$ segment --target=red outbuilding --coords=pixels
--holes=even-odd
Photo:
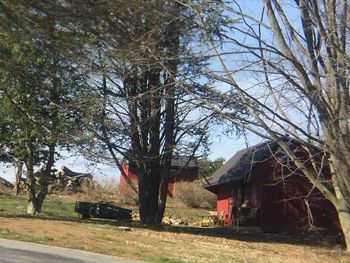
[[[173,197],[176,191],[175,186],[175,182],[185,181],[190,182],[196,180],[198,177],[198,166],[196,158],[192,158],[185,156],[174,156],[172,159],[169,178],[168,191],[168,196]],[[138,178],[136,173],[130,169],[128,164],[124,164],[123,169],[125,174],[131,181],[136,183]],[[123,186],[127,184],[127,182],[123,175],[120,178],[120,185]]]
[[[299,232],[307,230],[313,227],[330,230],[339,230],[340,228],[337,214],[333,205],[321,195],[319,191],[313,187],[307,179],[295,169],[286,155],[282,153],[276,142],[268,141],[243,150],[239,151],[210,177],[203,187],[217,195],[217,215],[225,226],[258,226],[262,231],[273,232]],[[297,143],[286,137],[291,148],[298,157],[303,158],[303,153]],[[329,171],[326,167],[320,175],[322,180],[330,180]]]

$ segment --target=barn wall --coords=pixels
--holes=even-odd
[[[261,207],[261,187],[257,184],[256,184],[249,183],[244,185],[244,189],[243,202],[248,201],[248,207],[252,208],[256,208],[260,209]]]
[[[230,199],[231,187],[232,186],[227,185],[223,185],[225,186],[220,187],[217,197],[217,215],[224,225],[228,225],[230,223],[230,219],[232,206],[232,200]]]
[[[290,171],[283,171],[280,167],[276,166],[276,162],[270,160],[256,165],[251,174],[245,178],[245,183],[243,187],[243,202],[247,201],[248,207],[259,209],[259,217],[258,224],[263,231],[272,232],[298,232],[310,229],[310,223],[317,227],[336,231],[340,230],[339,222],[336,211],[331,203],[323,198],[319,191],[314,190],[310,193],[312,186],[306,178],[297,174],[290,175]],[[222,214],[225,225],[229,225],[233,223],[232,208],[238,199],[232,198],[232,192],[239,188],[241,184],[223,184],[209,190],[217,194],[217,215]],[[312,215],[312,219],[302,196],[309,195],[308,202]]]
[[[123,164],[123,169],[125,173],[127,176],[131,181],[136,183],[138,178],[136,177],[138,176],[129,169],[129,165],[125,164],[124,166]],[[120,178],[120,182],[119,182],[121,186],[123,186],[127,185],[127,182],[125,178],[121,174]]]
[[[262,201],[262,205],[260,217],[260,223],[262,231],[275,232],[279,232],[290,231],[294,232],[300,230],[306,225],[307,221],[307,216],[304,205],[299,198],[299,200],[295,200],[283,201],[287,195],[283,191],[288,187],[264,186],[262,193],[263,198]]]
[[[189,169],[181,169],[179,173],[178,167],[178,169],[174,169],[170,170],[170,177],[168,187],[168,195],[172,198],[175,192],[175,183],[181,181],[193,181],[197,179],[197,168]],[[125,173],[132,182],[137,183],[138,178],[136,174],[131,171],[128,164],[123,165],[123,167]],[[120,185],[123,186],[127,185],[127,181],[121,174],[120,179]]]
[[[186,169],[176,168],[178,169],[174,169],[170,170],[170,177],[175,179],[173,181],[177,182],[182,181],[193,181],[197,179],[198,175],[197,169],[196,168]]]
[[[176,189],[176,182],[187,181],[185,182],[190,182],[196,180],[198,177],[198,172],[197,168],[185,169],[184,169],[179,168],[170,170],[170,178],[168,186],[168,195],[172,197],[175,195]],[[179,171],[178,169],[179,169],[181,170]]]
[[[241,203],[242,189],[242,182],[238,182],[234,183],[221,185],[210,190],[213,192],[217,194],[217,205],[216,209],[219,220],[222,220],[223,225],[226,226],[232,225],[234,221],[233,208],[235,206],[237,206],[237,203]]]
[[[319,191],[315,189],[311,192],[312,186],[308,180],[303,176],[296,173],[290,176],[290,171],[284,170],[271,160],[258,165],[252,175],[252,183],[260,187],[262,192],[261,205],[260,223],[262,231],[277,232],[285,232],[283,231],[298,232],[308,230],[311,224],[317,227],[338,230],[339,226],[338,218],[334,208],[329,201],[324,199]],[[302,197],[309,196],[306,200]],[[306,202],[308,203],[310,209],[309,211]]]

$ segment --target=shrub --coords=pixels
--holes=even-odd
[[[206,190],[201,186],[201,182],[198,180],[191,182],[177,182],[175,185],[175,197],[183,202],[187,207],[196,208],[215,209],[216,205],[216,195]]]
[[[81,187],[82,192],[87,195],[88,199],[86,201],[90,200],[96,202],[111,202],[128,205],[139,205],[138,198],[138,194],[128,185],[119,185],[115,180],[111,179],[109,180],[94,180],[93,183],[82,184]],[[134,188],[137,189],[137,184],[133,184]]]
[[[119,185],[118,190],[118,199],[120,203],[128,205],[134,205],[138,206],[139,204],[138,193],[139,192],[135,192],[134,188],[135,189],[138,191],[138,188],[136,183],[133,183],[133,188],[129,185],[128,184],[124,185]]]
[[[118,184],[112,179],[108,179],[110,180],[95,180],[89,183],[85,183],[81,185],[81,191],[90,197],[91,200],[97,201],[110,202],[114,202],[118,200]]]
[[[12,196],[14,194],[14,190],[7,187],[4,187],[0,186],[0,196]]]

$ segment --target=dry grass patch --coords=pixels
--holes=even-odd
[[[0,237],[18,239],[52,245],[82,249],[95,252],[119,256],[126,258],[144,260],[148,262],[196,262],[200,263],[215,262],[290,262],[300,263],[319,262],[349,262],[350,257],[346,255],[338,248],[313,247],[305,245],[295,245],[272,242],[257,242],[245,240],[238,240],[222,237],[209,236],[202,234],[181,233],[179,228],[171,228],[165,229],[161,228],[149,229],[136,225],[132,226],[132,230],[128,232],[118,229],[118,222],[104,221],[96,221],[87,223],[86,221],[74,222],[57,221],[28,218],[0,218]]]
[[[116,180],[111,179],[108,179],[104,180],[94,180],[92,184],[86,184],[82,185],[81,189],[83,194],[91,200],[94,200],[104,202],[116,202],[118,201],[119,191],[119,186]]]
[[[198,181],[189,182],[183,181],[175,183],[175,197],[183,202],[187,207],[192,208],[215,209],[216,205],[216,195],[204,189],[202,185],[201,181],[197,180]]]
[[[73,210],[75,200],[89,199],[92,197],[85,194],[71,196],[50,195],[45,202],[43,214],[34,216],[25,215],[26,197],[12,197],[0,196],[0,237],[11,239],[22,240],[57,246],[73,248],[151,262],[181,263],[186,262],[206,263],[210,262],[264,262],[293,262],[297,263],[322,262],[340,263],[350,262],[350,257],[344,254],[339,246],[335,246],[334,237],[331,237],[333,241],[320,238],[298,237],[291,237],[280,235],[274,235],[247,233],[235,233],[229,229],[224,229],[189,227],[163,227],[147,228],[137,223],[126,223],[109,220],[81,220]],[[195,222],[203,215],[207,214],[207,210],[186,208],[181,202],[170,198],[167,205],[167,216],[186,218]],[[128,232],[118,229],[118,226],[130,226],[132,230]],[[136,211],[138,207],[129,207]]]

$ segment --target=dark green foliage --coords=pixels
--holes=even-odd
[[[207,158],[205,158],[198,160],[198,164],[199,168],[198,173],[200,179],[204,178],[204,179],[210,176],[218,169],[222,166],[225,161],[226,160],[222,157],[221,157],[214,160],[211,160]]]
[[[203,108],[201,94],[208,94],[211,83],[204,77],[209,58],[203,55],[202,35],[198,18],[190,5],[197,5],[197,1],[186,1],[182,3],[170,0],[141,1],[137,0],[95,1],[76,0],[50,1],[25,0],[21,1],[0,0],[0,59],[2,63],[0,70],[0,100],[1,148],[14,156],[16,161],[25,161],[27,172],[28,184],[33,186],[34,165],[43,165],[42,171],[47,177],[53,164],[57,147],[66,146],[73,142],[97,161],[114,162],[120,169],[125,159],[139,177],[138,183],[141,220],[145,223],[159,223],[164,212],[167,193],[168,177],[172,155],[192,155],[201,149],[203,154],[207,150],[208,128],[217,114]],[[210,32],[218,37],[224,17],[215,15],[222,11],[217,3],[209,3],[200,11],[210,23]],[[215,96],[209,95],[215,101]]]
[[[66,28],[63,22],[52,13],[50,4],[38,7],[32,1],[25,1],[20,3],[4,1],[0,4],[1,17],[0,30],[1,34],[0,45],[1,54],[0,59],[3,63],[0,69],[0,106],[1,149],[11,155],[15,161],[24,161],[26,168],[29,203],[35,203],[39,199],[38,206],[33,212],[40,212],[41,204],[47,193],[47,179],[54,164],[56,148],[67,144],[69,139],[74,136],[81,113],[75,102],[79,97],[79,93],[83,91],[86,77],[81,70],[77,68],[76,57],[79,53],[77,48],[71,48],[82,41],[76,33],[75,28]],[[34,168],[37,164],[41,166],[40,172],[35,175],[43,179],[41,184],[42,188],[36,197],[35,190]]]

